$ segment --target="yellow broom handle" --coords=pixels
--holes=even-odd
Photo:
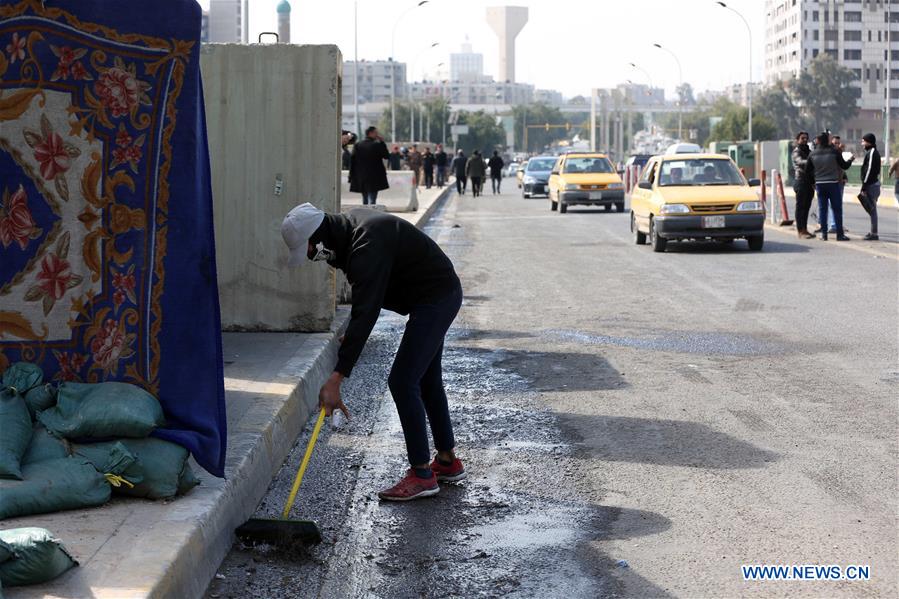
[[[300,486],[309,461],[325,418],[325,412],[323,408],[320,413],[314,428],[304,456],[282,514],[282,519],[287,519],[295,501]]]

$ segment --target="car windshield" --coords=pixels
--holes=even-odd
[[[731,161],[726,159],[687,159],[683,160],[666,160],[662,165],[658,184],[663,187],[670,186],[710,186],[743,185],[744,181],[739,172]]]
[[[544,159],[531,159],[527,164],[526,169],[527,171],[542,172],[546,172],[551,171],[556,159],[552,158],[548,158]]]
[[[572,157],[567,160],[564,167],[564,173],[613,173],[614,170],[609,160],[603,157]]]

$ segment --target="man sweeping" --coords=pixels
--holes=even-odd
[[[308,202],[292,209],[282,222],[282,236],[290,251],[290,264],[296,266],[306,259],[325,262],[344,272],[352,288],[351,318],[340,348],[336,368],[319,393],[320,404],[329,416],[336,408],[350,415],[341,398],[341,382],[350,375],[383,308],[409,317],[387,382],[402,424],[411,469],[396,485],[377,493],[382,500],[405,501],[438,494],[438,482],[454,482],[466,478],[464,467],[453,451],[455,443],[442,376],[441,364],[445,335],[461,307],[462,287],[452,263],[435,242],[414,226],[392,215],[362,208],[338,215],[325,213]],[[427,433],[429,424],[437,453],[431,462]]]

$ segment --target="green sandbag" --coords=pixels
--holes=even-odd
[[[96,468],[102,469],[116,445],[123,445],[129,453],[136,457],[136,461],[122,472],[121,476],[134,484],[133,488],[123,485],[114,487],[113,491],[118,494],[155,499],[169,498],[186,493],[199,483],[188,462],[189,451],[181,446],[164,440],[150,437],[145,439],[124,439],[114,442],[74,445],[74,454],[87,458]]]
[[[0,479],[12,479],[21,480],[22,476],[21,467],[21,460],[26,451],[31,438],[31,420],[24,400],[22,396],[10,389],[0,390]]]
[[[53,385],[49,384],[40,385],[29,390],[24,396],[25,401],[31,417],[33,421],[36,420],[38,413],[51,407],[56,403],[56,389]]]
[[[68,439],[145,438],[157,427],[164,425],[163,411],[157,399],[137,386],[124,383],[112,382],[89,384],[65,382],[59,386],[56,405],[39,413],[38,420],[54,434]]]
[[[22,467],[31,464],[69,457],[70,453],[67,440],[59,439],[50,434],[42,425],[36,425],[33,430],[32,437],[27,450],[21,461]]]
[[[39,366],[35,364],[26,362],[18,362],[13,364],[5,371],[0,379],[0,383],[4,386],[14,388],[19,394],[24,395],[33,388],[42,384],[43,380],[43,372]]]
[[[73,455],[85,459],[91,463],[97,471],[103,474],[111,474],[119,476],[133,485],[143,482],[143,471],[135,455],[128,450],[121,441],[97,443],[72,446]],[[127,484],[119,482],[113,485],[113,490],[123,485],[129,488]]]
[[[82,458],[70,457],[27,465],[23,469],[24,480],[18,481],[0,480],[0,520],[13,517],[98,506],[107,502],[111,494],[110,485],[105,476],[97,471],[89,461]]]
[[[0,564],[15,556],[15,553],[10,545],[9,545],[0,539]]]
[[[10,586],[31,585],[44,583],[54,579],[78,564],[69,554],[61,544],[48,530],[40,528],[21,528],[8,530],[0,530],[0,540],[13,547],[16,557],[0,564],[0,580],[4,584]]]

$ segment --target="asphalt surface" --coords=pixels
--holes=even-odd
[[[410,504],[381,504],[374,493],[395,481],[406,467],[401,432],[385,382],[404,320],[385,312],[343,393],[354,420],[321,438],[293,515],[318,521],[326,541],[314,548],[292,552],[235,544],[206,597],[818,597],[897,596],[897,441],[899,257],[895,243],[799,241],[789,232],[769,230],[764,252],[749,252],[744,244],[672,244],[664,255],[632,244],[627,215],[573,207],[566,215],[550,212],[548,199],[522,200],[507,179],[507,195],[453,198],[427,229],[455,261],[466,292],[465,304],[447,340],[444,370],[461,456],[471,476],[465,483],[444,486],[438,496]],[[869,564],[869,581],[747,582],[740,573],[742,564]],[[306,444],[308,426],[258,512],[271,517],[279,512]],[[885,207],[882,226],[896,228],[897,210]]]

